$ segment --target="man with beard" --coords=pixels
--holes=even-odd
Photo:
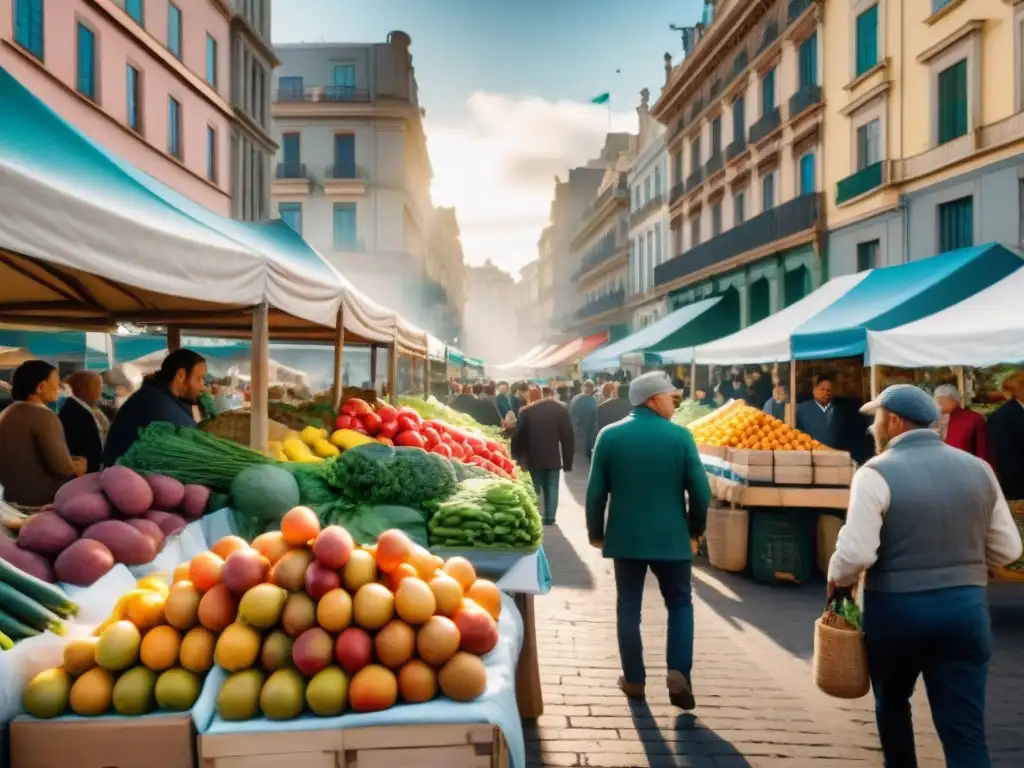
[[[912,385],[891,385],[860,410],[874,416],[873,434],[878,455],[859,468],[850,487],[849,509],[828,572],[830,599],[836,588],[852,588],[865,570],[866,608],[863,623],[879,735],[886,766],[917,768],[910,700],[919,676],[923,675],[934,722],[949,766],[991,766],[985,736],[985,695],[992,640],[986,593],[987,566],[1003,566],[1021,557],[1022,541],[991,466],[971,454],[945,444],[931,426],[940,416],[932,397]]]
[[[205,389],[205,380],[207,369],[205,358],[192,350],[178,349],[167,355],[158,371],[145,379],[140,389],[130,396],[118,411],[111,426],[103,455],[104,466],[113,466],[138,438],[139,430],[154,422],[168,422],[177,427],[197,427],[192,409]]]

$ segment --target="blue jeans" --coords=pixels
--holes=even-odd
[[[991,629],[985,588],[971,586],[905,594],[868,591],[865,598],[864,631],[875,703],[877,727],[886,765],[892,768],[915,768],[917,764],[910,701],[918,676],[923,676],[935,727],[942,744],[949,768],[991,768],[985,733],[985,697],[988,667],[991,654]]]
[[[543,520],[547,524],[554,524],[559,500],[560,469],[547,470],[543,469],[538,469],[531,472],[531,476],[534,487],[539,499]]]
[[[691,598],[691,561],[655,561],[614,559],[614,567],[617,595],[616,605],[618,646],[625,682],[633,684],[644,684],[646,680],[640,624],[644,586],[648,568],[654,573],[668,612],[666,664],[669,671],[680,671],[689,681],[692,669],[694,648],[694,616]]]

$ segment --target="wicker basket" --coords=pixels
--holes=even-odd
[[[817,546],[816,550],[818,567],[822,574],[827,576],[829,564],[836,547],[838,534],[845,521],[841,518],[828,514],[819,514],[817,521]]]
[[[727,507],[710,507],[707,514],[706,542],[709,561],[713,567],[730,572],[740,572],[746,569],[748,557],[749,514],[747,510]]]
[[[201,429],[210,434],[246,446],[250,445],[251,439],[251,412],[242,410],[225,412],[209,421],[201,423]],[[268,429],[270,441],[282,441],[290,430],[286,425],[270,420]]]
[[[813,679],[817,688],[831,697],[842,699],[857,699],[866,695],[870,689],[869,670],[866,649],[862,631],[851,628],[839,615],[827,610],[824,615],[815,622],[814,651],[812,666]]]

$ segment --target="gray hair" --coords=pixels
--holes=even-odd
[[[952,384],[944,384],[937,387],[934,392],[934,398],[947,397],[953,399],[957,404],[962,405],[962,397],[956,386]]]

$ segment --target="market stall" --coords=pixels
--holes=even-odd
[[[583,337],[578,337],[558,347],[553,351],[531,361],[531,368],[538,372],[552,370],[571,379],[578,379],[580,374],[578,362],[607,343],[609,338],[607,330],[598,333]]]
[[[507,372],[515,373],[526,370],[524,364],[533,359],[538,355],[550,348],[550,345],[542,343],[534,346],[526,352],[510,361],[495,366],[496,370],[501,371],[503,376]]]

